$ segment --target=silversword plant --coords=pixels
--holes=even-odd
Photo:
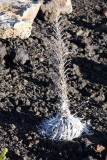
[[[57,70],[58,72],[58,76],[57,78],[53,76],[53,81],[58,89],[58,94],[60,97],[60,107],[58,108],[58,112],[55,118],[45,119],[39,127],[39,130],[40,134],[41,134],[55,140],[72,140],[72,139],[80,137],[83,132],[84,132],[89,135],[92,134],[86,124],[81,122],[81,119],[75,116],[76,115],[71,115],[69,107],[70,107],[70,102],[68,96],[67,74],[67,69],[65,69],[65,67],[67,63],[67,56],[68,58],[70,54],[68,49],[64,40],[63,30],[61,18],[59,16],[59,18],[57,17],[55,21],[52,23],[54,36],[52,39],[52,41],[50,43],[50,47],[52,51],[53,57],[53,58],[52,62],[54,66],[55,61],[56,63]]]

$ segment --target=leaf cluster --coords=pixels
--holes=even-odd
[[[0,160],[6,160],[6,155],[8,151],[8,150],[9,149],[5,148],[1,151],[0,156]]]

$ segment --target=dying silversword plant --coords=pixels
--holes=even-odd
[[[57,78],[53,76],[53,81],[58,89],[58,94],[60,97],[60,107],[58,108],[58,112],[55,118],[45,119],[39,127],[39,130],[40,134],[41,134],[55,140],[72,140],[72,139],[80,137],[83,132],[84,132],[89,135],[92,134],[86,124],[81,122],[81,119],[74,115],[71,115],[69,107],[70,107],[70,101],[68,97],[68,93],[67,76],[68,69],[65,69],[67,64],[67,56],[68,58],[70,54],[68,49],[65,43],[64,39],[62,23],[60,16],[59,18],[57,17],[55,21],[52,23],[53,31],[54,35],[52,40],[50,43],[50,47],[52,50],[53,58],[52,60],[53,66],[56,61],[57,72],[58,70],[58,76]]]
[[[1,151],[0,156],[0,160],[6,160],[6,155],[8,151],[8,150],[9,149],[5,148]]]

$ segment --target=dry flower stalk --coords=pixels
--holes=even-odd
[[[57,140],[72,140],[72,139],[80,137],[83,132],[84,132],[89,135],[92,134],[86,124],[81,122],[81,119],[75,116],[76,115],[71,115],[70,110],[69,108],[70,104],[68,96],[67,74],[67,70],[65,70],[65,66],[67,63],[67,58],[70,54],[68,49],[64,41],[64,36],[62,32],[63,32],[62,23],[62,18],[59,17],[61,16],[56,16],[56,18],[54,22],[52,23],[54,36],[51,42],[50,43],[50,48],[52,51],[53,55],[51,56],[53,57],[52,62],[54,67],[56,61],[56,66],[59,73],[57,78],[53,76],[53,81],[58,89],[58,95],[60,95],[60,106],[58,112],[58,113],[55,118],[45,119],[39,127],[39,130],[40,134],[41,134],[50,138],[50,139]]]

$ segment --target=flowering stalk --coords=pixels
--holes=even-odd
[[[50,45],[51,47],[49,48],[54,48],[53,57],[54,58],[53,63],[56,61],[57,61],[57,67],[59,72],[58,75],[59,76],[57,80],[53,78],[53,80],[55,84],[58,88],[58,93],[60,96],[60,107],[57,114],[55,118],[52,118],[44,120],[40,126],[39,131],[41,134],[46,136],[50,138],[50,139],[61,140],[72,140],[72,139],[80,137],[83,132],[88,133],[86,134],[91,134],[86,124],[81,122],[80,118],[76,117],[75,115],[71,115],[70,110],[69,111],[70,104],[68,96],[68,90],[67,79],[66,75],[65,64],[67,63],[66,58],[69,54],[68,48],[67,48],[65,43],[63,39],[64,35],[63,37],[60,21],[60,18],[56,18],[55,22],[53,24],[54,28],[54,32],[55,36],[54,36],[53,40]]]

